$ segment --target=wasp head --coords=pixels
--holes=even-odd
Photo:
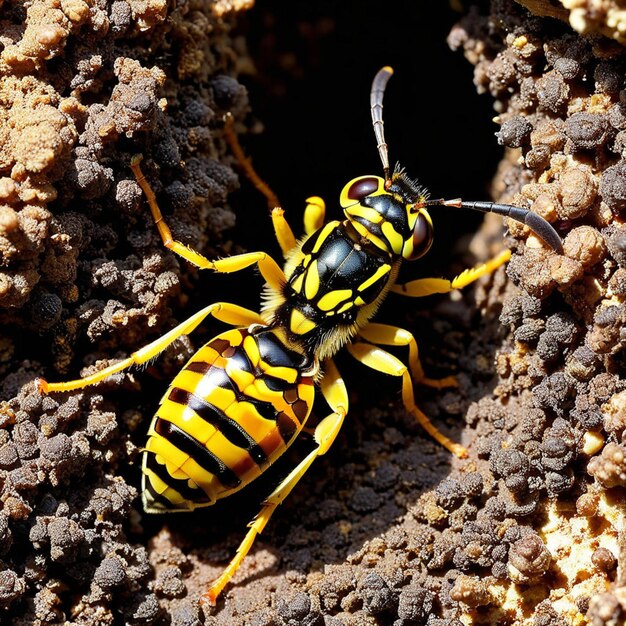
[[[431,219],[424,204],[427,198],[427,192],[413,180],[408,177],[402,169],[396,166],[392,175],[388,180],[375,176],[364,176],[353,179],[342,190],[340,201],[346,215],[359,234],[377,246],[393,255],[402,257],[407,260],[414,260],[421,257],[430,249],[433,239],[433,228]]]

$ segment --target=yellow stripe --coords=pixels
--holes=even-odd
[[[319,235],[312,251],[312,254],[316,254],[319,250],[331,232],[339,225],[340,221],[331,221],[323,228]]]
[[[258,366],[260,359],[260,355],[258,347],[256,340],[253,336],[249,335],[244,339],[243,346],[246,353],[250,359],[254,367]]]
[[[181,494],[166,483],[151,470],[146,468],[144,472],[151,484],[154,490],[159,494],[163,496],[174,505],[180,505],[188,501]]]
[[[156,422],[156,416],[154,416],[151,421],[147,435],[149,439],[150,436],[158,436],[155,430],[154,430]]]
[[[186,473],[186,475],[206,493],[210,500],[214,501],[218,497],[218,493],[223,490],[223,486],[217,477],[213,474],[203,469],[195,460],[189,457],[181,469]]]
[[[412,238],[405,241],[404,244],[402,251],[402,255],[405,259],[409,259],[413,257],[414,247]]]
[[[419,210],[419,214],[420,214],[425,217],[425,218],[431,227],[433,226],[432,219],[427,209],[423,208]],[[425,197],[423,197],[419,200],[421,201],[425,200]]]
[[[337,307],[341,303],[352,296],[352,290],[346,289],[341,290],[336,290],[330,292],[321,297],[317,304],[318,308],[324,311],[329,311]]]
[[[214,393],[222,387],[216,387],[213,378],[194,372],[182,371],[183,376],[177,376],[172,383],[172,387],[179,387],[201,398],[207,399],[212,398]],[[228,361],[220,358],[220,362],[227,366],[225,368],[215,362],[214,367],[224,370],[232,369],[232,361]],[[237,369],[237,374],[244,376],[252,376],[252,374],[247,374]]]
[[[172,382],[165,395],[164,402],[173,387],[178,387],[186,391],[195,393],[199,386],[203,378],[202,374],[188,370],[181,370],[176,376]]]
[[[301,292],[305,275],[304,273],[301,273],[293,282],[291,285],[295,292],[299,293]]]
[[[207,399],[230,418],[235,420],[256,441],[265,436],[267,432],[276,426],[275,420],[269,420],[260,415],[254,406],[248,402],[239,402],[232,391],[217,386]],[[197,416],[195,412],[180,404],[169,401],[158,409],[157,415],[173,423],[195,439],[206,446],[221,458],[221,450],[219,454],[213,447],[213,440],[209,447],[207,443],[213,436],[218,429]],[[241,389],[254,389],[254,376],[250,383]],[[267,400],[267,395],[260,399]]]
[[[171,466],[173,471],[178,471],[189,456],[177,448],[158,434],[148,439],[145,449],[154,453],[157,457],[157,462],[163,465],[168,465],[168,472]]]
[[[337,314],[340,314],[345,312],[352,308],[354,306],[354,302],[350,301],[349,301],[340,308],[338,309]]]
[[[213,404],[224,412],[236,399],[235,393],[231,389],[215,386],[213,382],[208,378],[196,373],[188,371],[183,371],[175,379],[172,385],[189,392]],[[157,412],[157,415],[171,421],[203,443],[207,441],[211,433],[206,434],[206,429],[213,429],[209,424],[197,416],[195,412],[185,406],[167,399],[171,388],[166,393],[163,401]],[[235,386],[240,390],[244,389],[255,380],[254,375],[235,369],[230,373]]]
[[[168,472],[173,478],[186,480],[189,477],[180,469],[185,463],[189,459],[189,455],[181,451],[162,436],[158,435],[149,439],[146,445],[146,449],[155,453],[157,462],[164,464]]]
[[[398,233],[390,222],[386,221],[382,224],[381,229],[383,233],[388,240],[390,244],[392,249],[396,254],[401,254],[404,242],[404,241],[400,234]]]
[[[193,411],[186,406],[169,401],[161,406],[157,412],[157,416],[172,423],[201,443],[206,444],[216,428],[201,418]]]
[[[162,437],[153,437],[148,443],[145,448],[158,454],[156,461],[177,458],[177,463],[166,463],[166,467],[169,473],[176,478],[180,478],[185,480],[190,479],[200,488],[205,491],[211,500],[214,500],[216,496],[216,490],[222,487],[221,484],[215,475],[203,469],[194,459],[183,453],[171,443]],[[178,465],[179,460],[181,461],[179,469],[172,473],[170,469],[170,465]]]
[[[188,363],[202,361],[209,363],[213,363],[219,356],[219,353],[213,348],[207,345],[204,345],[195,353]]]
[[[281,379],[289,383],[295,383],[298,377],[298,371],[292,367],[282,366],[268,366],[262,363],[261,367],[263,372],[270,376],[276,377]]]
[[[236,347],[241,345],[244,340],[245,336],[240,329],[236,328],[231,330],[226,331],[215,337],[214,336],[214,340],[217,339],[228,341],[232,347]],[[202,354],[201,351],[209,347],[205,345],[198,354]]]
[[[217,431],[210,440],[208,447],[226,466],[233,470],[244,483],[248,483],[261,474],[261,470],[257,464],[252,460],[248,452],[230,442],[221,432]],[[234,469],[244,460],[249,460],[249,470],[243,475]],[[232,490],[232,488],[227,489]]]
[[[246,451],[230,442],[220,431],[216,431],[211,438],[207,446],[215,455],[219,457],[225,465],[232,469],[240,460],[243,455],[249,455]]]
[[[192,509],[189,505],[190,501],[188,500],[172,487],[169,487],[163,495],[166,498],[174,505],[178,507],[181,505],[185,505],[185,508]]]
[[[206,400],[222,411],[226,411],[231,404],[236,401],[236,396],[232,390],[219,387],[213,387],[210,393],[204,397]]]
[[[378,237],[369,232],[365,226],[355,221],[350,223],[356,229],[359,234],[375,245],[379,248],[383,250],[388,251],[388,244]]]
[[[391,266],[387,264],[384,264],[379,267],[376,272],[365,281],[358,287],[358,291],[363,291],[372,285],[379,280],[385,275],[390,272]]]
[[[143,471],[145,475],[149,477],[150,482],[154,490],[161,496],[170,486],[166,483],[157,475],[151,470],[147,468],[144,468]]]
[[[261,379],[257,379],[253,384],[246,388],[246,395],[253,399],[267,402],[271,402],[278,410],[285,409],[290,405],[284,400],[282,392],[273,391],[268,389],[265,383]]]
[[[235,421],[258,443],[272,431],[276,426],[274,419],[265,419],[259,415],[254,406],[248,402],[243,401],[234,404],[226,411],[226,415]]]
[[[381,195],[389,192],[384,189],[385,180],[376,176],[371,176],[360,176],[353,179],[346,184],[343,188],[340,195],[340,206],[345,209],[355,204],[358,204],[359,201],[348,197],[348,194],[353,184],[364,178],[372,178],[378,180],[378,189],[370,195]]]
[[[236,361],[227,361],[225,369],[226,372],[239,389],[243,389],[254,380],[255,376],[254,374],[250,372],[242,371]]]
[[[290,322],[290,330],[295,334],[305,334],[311,330],[316,326],[314,322],[303,315],[302,312],[294,308],[291,313]]]
[[[360,205],[356,205],[346,210],[346,211],[350,216],[363,218],[375,224],[379,224],[383,220],[383,216],[379,212],[372,208]]]
[[[308,300],[312,300],[318,292],[320,281],[318,271],[318,264],[316,259],[311,264],[306,273],[305,290],[305,296]]]

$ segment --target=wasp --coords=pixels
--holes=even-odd
[[[151,423],[143,457],[143,505],[146,512],[188,511],[209,506],[241,489],[262,474],[291,445],[307,425],[317,387],[331,410],[312,431],[315,445],[266,498],[231,562],[202,597],[213,605],[280,504],[286,498],[318,457],[328,452],[349,411],[348,391],[333,359],[342,348],[367,367],[401,380],[403,405],[433,438],[458,457],[466,457],[466,449],[440,432],[414,402],[414,383],[439,389],[458,384],[453,376],[435,380],[425,375],[414,336],[406,329],[370,321],[389,292],[415,298],[462,288],[504,264],[510,257],[510,250],[451,279],[423,278],[400,284],[396,282],[401,263],[418,259],[427,253],[435,236],[428,207],[443,206],[497,213],[526,224],[549,248],[561,253],[562,240],[550,224],[532,211],[504,204],[428,198],[428,192],[399,167],[390,168],[382,114],[384,90],[394,70],[385,66],[375,76],[371,90],[371,116],[384,176],[364,175],[347,182],[339,197],[345,219],[325,222],[325,205],[321,198],[308,198],[304,216],[305,237],[297,241],[275,197],[242,154],[231,127],[227,134],[244,170],[269,200],[274,231],[285,260],[282,268],[267,252],[250,252],[214,261],[174,240],[158,206],[155,195],[140,168],[140,156],[132,159],[131,168],[145,195],[164,246],[199,268],[230,274],[256,265],[265,282],[260,313],[225,301],[211,304],[129,357],[82,379],[59,383],[37,380],[42,393],[71,391],[95,384],[133,365],[147,363],[182,335],[189,334],[209,316],[234,327],[214,338],[196,352],[170,384]],[[384,348],[394,346],[409,348],[407,365]]]

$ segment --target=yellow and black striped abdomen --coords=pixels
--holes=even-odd
[[[235,329],[219,335],[199,350],[175,378],[167,391],[151,424],[143,462],[143,501],[146,512],[187,511],[209,505],[243,487],[258,476],[285,451],[301,430],[311,410],[314,396],[313,378],[301,375],[304,364],[302,356],[286,347],[272,330],[261,328],[252,334],[247,329]]]

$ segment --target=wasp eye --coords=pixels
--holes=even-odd
[[[434,235],[432,225],[425,215],[420,213],[417,218],[416,222],[414,226],[411,241],[411,246],[406,251],[409,255],[404,255],[407,260],[414,260],[419,258],[428,252],[432,244]]]
[[[347,194],[348,199],[359,201],[375,192],[379,189],[380,179],[376,177],[364,177],[356,180],[349,188]]]

